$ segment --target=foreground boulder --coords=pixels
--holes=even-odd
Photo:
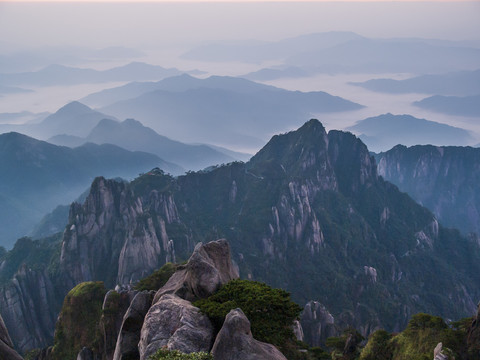
[[[124,316],[115,349],[113,359],[116,360],[139,359],[138,345],[140,338],[140,334],[145,317],[152,303],[153,296],[153,292],[143,291],[136,294]]]
[[[184,353],[198,352],[202,351],[207,352],[210,350],[213,340],[214,334],[214,328],[207,316],[201,313],[199,309],[195,307],[188,301],[182,299],[175,295],[167,294],[160,298],[158,302],[151,307],[145,319],[142,329],[139,345],[140,359],[142,360],[146,359],[160,348],[165,347],[170,350],[178,350]]]
[[[0,359],[5,360],[22,360],[22,358],[13,348],[13,344],[7,330],[2,317],[0,315]]]
[[[229,312],[226,317],[223,326],[218,334],[211,352],[216,360],[287,360],[284,356],[275,346],[255,340],[252,335],[250,327],[250,322],[244,314],[241,309],[237,308]]]
[[[229,281],[239,277],[238,269],[235,268],[231,260],[230,247],[225,238],[205,244],[199,243],[195,248],[188,262],[184,267],[180,267],[162,288],[155,294],[154,304],[165,294],[175,294],[181,298],[190,301],[206,298],[212,294]]]
[[[214,330],[210,320],[191,304],[191,301],[208,297],[229,281],[239,277],[238,272],[231,260],[230,247],[226,240],[222,239],[204,244],[200,243],[195,247],[194,251],[186,265],[180,266],[163,287],[156,292],[153,302],[142,295],[137,299],[140,294],[133,300],[129,309],[125,315],[115,350],[114,360],[124,360],[132,358],[146,359],[164,345],[169,349],[175,349],[187,353],[202,351],[209,351],[213,342]]]

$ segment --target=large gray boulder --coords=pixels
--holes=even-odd
[[[156,293],[154,300],[155,304],[164,294],[175,294],[181,298],[189,301],[193,301],[210,296],[215,292],[223,285],[231,280],[239,277],[238,269],[232,263],[229,245],[225,238],[205,244],[199,243],[195,248],[188,262],[185,266],[179,268],[163,287]]]
[[[146,359],[160,348],[165,347],[170,350],[178,350],[184,353],[198,352],[203,351],[208,352],[213,342],[214,332],[214,328],[207,316],[201,313],[199,309],[195,307],[189,302],[173,294],[165,294],[151,307],[147,314],[143,325],[139,344],[140,360]]]
[[[121,360],[138,359],[139,357],[138,345],[140,338],[141,329],[146,315],[152,303],[153,296],[153,292],[145,291],[136,294],[123,318],[122,325],[118,337],[113,357],[114,360]]]
[[[275,346],[255,340],[252,335],[249,321],[241,309],[238,308],[230,311],[227,315],[223,326],[217,336],[211,352],[216,360],[287,360],[284,356]]]
[[[13,344],[3,320],[0,314],[0,359],[5,360],[22,360],[22,358],[13,348]]]

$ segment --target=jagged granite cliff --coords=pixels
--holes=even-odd
[[[407,147],[399,145],[386,152],[375,155],[378,163],[378,172],[382,177],[398,186],[400,190],[408,193],[412,198],[432,211],[437,217],[441,223],[447,226],[457,228],[466,233],[474,232],[480,235],[480,149],[469,147],[457,147],[449,146],[439,147],[428,145]]]
[[[72,204],[69,223],[62,238],[60,254],[52,261],[51,280],[56,290],[64,294],[81,281],[103,280],[107,287],[134,282],[170,260],[180,262],[188,257],[196,243],[224,237],[230,241],[234,261],[238,264],[241,277],[263,281],[273,286],[288,289],[297,303],[304,304],[311,300],[322,302],[338,323],[354,325],[365,335],[380,327],[393,331],[401,330],[413,313],[424,311],[454,319],[469,315],[476,310],[475,302],[480,296],[479,284],[480,265],[478,244],[440,226],[433,214],[378,176],[375,162],[362,142],[350,133],[331,131],[327,134],[323,126],[316,120],[311,120],[296,131],[273,137],[269,143],[247,163],[233,163],[206,171],[173,178],[158,170],[149,172],[130,183],[122,183],[97,177],[85,204]],[[22,337],[39,339],[34,332],[49,327],[39,321]],[[28,316],[15,300],[6,303],[20,318]],[[12,336],[15,343],[22,350],[28,350],[20,338]]]

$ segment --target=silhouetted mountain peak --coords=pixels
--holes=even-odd
[[[59,109],[55,114],[58,115],[70,115],[75,114],[75,115],[91,113],[95,111],[91,109],[91,108],[77,101],[72,101]]]

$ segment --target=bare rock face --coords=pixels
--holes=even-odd
[[[1,316],[0,317],[0,359],[5,360],[21,360],[22,358],[13,348],[13,344],[9,335],[6,327]]]
[[[159,299],[150,309],[147,314],[143,325],[139,344],[140,360],[146,359],[160,348],[165,347],[170,350],[178,350],[184,353],[198,352],[203,351],[208,352],[213,341],[214,332],[214,328],[207,316],[201,313],[199,309],[193,306],[190,302],[180,298],[172,294],[166,294]]]
[[[313,346],[320,346],[325,344],[325,340],[329,337],[336,336],[338,335],[338,331],[335,325],[334,317],[332,315],[322,304],[316,301],[311,301],[306,304],[302,313],[301,312],[300,320],[304,335],[304,341]]]
[[[23,352],[35,348],[43,347],[44,345],[52,342],[57,312],[61,304],[56,297],[54,287],[46,270],[33,270],[26,267],[22,266],[11,281],[0,289],[0,311],[7,327],[10,331],[10,335],[16,348]]]
[[[440,341],[440,343],[438,343],[434,350],[434,360],[449,360],[449,359],[448,355],[444,354],[443,349],[443,345]]]
[[[230,248],[228,243],[225,238],[205,244],[199,243],[195,248],[193,253],[185,267],[179,269],[159,291],[155,294],[154,304],[165,294],[175,294],[185,300],[192,301],[210,296],[224,284],[239,277],[238,271],[233,265],[230,254]]]
[[[141,329],[146,315],[151,305],[153,296],[153,292],[144,291],[136,294],[123,318],[122,324],[116,345],[113,358],[115,360],[119,360],[138,359],[139,357],[138,345],[140,338]]]
[[[252,335],[249,321],[242,311],[243,310],[237,308],[229,312],[226,317],[224,324],[217,337],[211,352],[216,360],[287,360],[284,356],[275,346],[255,340]]]
[[[109,290],[105,296],[102,308],[102,316],[100,324],[102,330],[104,346],[103,352],[106,360],[112,360],[113,358],[117,340],[123,321],[124,316],[137,292],[133,291],[119,290],[121,291]]]

